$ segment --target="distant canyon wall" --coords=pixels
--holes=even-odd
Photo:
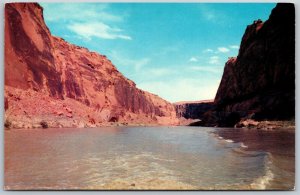
[[[210,110],[214,109],[214,101],[212,100],[208,100],[206,101],[188,102],[182,102],[174,103],[176,109],[177,117],[182,117],[188,119],[201,119],[203,116],[203,114]]]

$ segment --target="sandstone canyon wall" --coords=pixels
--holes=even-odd
[[[46,122],[49,127],[91,127],[105,125],[109,125],[113,122],[128,124],[177,124],[177,120],[174,106],[168,102],[155,95],[137,88],[134,82],[124,77],[106,56],[88,50],[88,49],[71,44],[58,37],[52,36],[44,21],[43,14],[43,9],[38,3],[8,3],[5,7],[5,113],[6,125],[15,128],[23,128],[40,127],[42,121]]]
[[[213,110],[214,108],[214,100],[203,100],[205,101],[186,102],[182,102],[174,103],[176,111],[177,117],[182,117],[188,119],[201,119],[203,116],[203,114],[210,110]]]
[[[230,58],[225,66],[223,76],[215,98],[216,109],[206,113],[202,125],[207,126],[232,126],[242,118],[250,118],[258,120],[289,120],[295,118],[295,10],[293,4],[283,3],[279,3],[273,10],[268,20],[264,22],[258,20],[247,27],[241,42],[239,53],[236,58]]]

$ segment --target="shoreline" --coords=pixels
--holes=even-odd
[[[242,120],[235,125],[234,128],[244,128],[262,130],[267,130],[269,131],[282,129],[280,130],[296,130],[296,127],[295,120],[268,120],[256,121],[252,119],[244,119],[246,120]]]
[[[84,124],[83,126],[55,126],[49,125],[51,126],[44,127],[41,125],[37,124],[33,125],[23,124],[17,126],[13,125],[9,127],[4,127],[4,131],[8,131],[12,129],[16,130],[23,129],[23,130],[30,129],[45,129],[58,128],[56,129],[74,128],[83,129],[88,128],[92,128],[115,127],[178,127],[182,126],[183,127],[187,127],[191,125],[185,124],[155,124],[149,123],[151,124],[139,123],[130,123],[122,122],[118,123],[114,122],[106,122],[108,123],[103,123],[95,125]],[[267,131],[282,131],[295,132],[296,130],[295,120],[277,121],[271,121],[267,120],[261,121],[255,121],[251,119],[247,119],[239,122],[233,127],[208,127],[209,128],[220,128],[224,129],[228,128],[231,129],[249,129]],[[201,126],[190,126],[193,127],[200,127],[207,128],[207,127]]]
[[[142,118],[144,116],[141,116],[140,120],[132,121],[121,120],[119,121],[98,121],[94,119],[93,121],[89,120],[84,117],[76,116],[70,118],[62,116],[55,116],[51,115],[45,116],[25,116],[21,115],[17,116],[5,116],[4,127],[6,129],[32,129],[41,128],[45,129],[50,128],[86,128],[109,127],[120,127],[124,126],[135,127],[146,127],[151,126],[155,127],[166,126],[187,126],[191,123],[199,119],[186,119],[182,117],[178,118],[172,118],[170,121],[169,118],[164,119],[163,116],[161,120],[153,121],[149,120],[147,121]]]

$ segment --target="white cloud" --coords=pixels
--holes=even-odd
[[[102,21],[119,22],[123,20],[124,15],[120,14],[116,15],[109,13],[109,8],[108,4],[100,3],[102,4],[82,3],[41,3],[41,4],[44,8],[44,15],[46,20],[51,21],[78,21],[85,22],[90,21],[88,22],[97,21]]]
[[[134,64],[135,70],[135,71],[139,71],[143,66],[149,63],[150,59],[148,58],[141,58],[143,59],[134,60],[130,60],[130,62],[133,66]]]
[[[130,40],[133,38],[125,34],[122,29],[117,26],[122,26],[124,19],[129,16],[124,12],[120,12],[117,14],[113,14],[108,4],[100,3],[71,3],[41,3],[44,8],[44,15],[46,22],[53,22],[63,30],[68,29],[75,33],[76,38],[80,38],[86,40],[90,40],[95,37],[105,39],[119,39]]]
[[[188,60],[191,62],[198,62],[198,59],[196,57],[192,57]]]
[[[210,23],[224,26],[226,25],[228,27],[229,24],[230,26],[230,21],[232,21],[231,17],[229,15],[222,11],[218,9],[215,9],[214,6],[208,4],[204,4],[204,3],[198,6],[199,10],[200,8],[201,20],[202,18],[205,20]]]
[[[220,61],[219,56],[211,56],[208,61],[209,64],[220,64]]]
[[[200,8],[200,9],[202,16],[202,17],[211,22],[215,22],[217,18],[217,14],[214,9],[213,9],[209,6],[202,5]]]
[[[226,53],[230,51],[231,50],[225,47],[218,47],[218,51],[224,53]]]
[[[204,53],[212,53],[213,51],[213,50],[208,48],[208,49],[203,50]]]
[[[203,66],[192,66],[191,65],[190,70],[203,72],[216,73],[220,73],[220,69],[219,67]]]
[[[145,71],[149,77],[150,74],[151,78],[153,76],[158,77],[165,76],[169,74],[173,73],[173,70],[165,68],[157,68],[153,69],[145,70]]]
[[[117,28],[113,28],[101,22],[94,22],[92,23],[74,23],[67,26],[68,30],[69,29],[78,35],[79,35],[87,39],[91,39],[92,37],[96,37],[104,39],[121,39],[130,40],[132,39],[130,36],[119,33],[123,30]]]
[[[176,52],[180,50],[180,45],[178,44],[173,44],[175,45],[171,45],[163,47],[158,54],[159,56],[164,55],[165,55]]]
[[[158,95],[163,98],[171,102],[186,101],[204,100],[209,99],[214,99],[217,90],[219,85],[218,81],[213,82],[209,83],[203,83],[201,80],[197,79],[186,79],[183,78],[179,79],[166,82],[160,81],[154,81],[146,82],[139,84],[138,83],[138,87],[142,89]]]
[[[112,51],[110,54],[110,57],[114,65],[115,65],[120,69],[122,69],[127,66],[133,66],[135,72],[139,71],[139,70],[150,62],[150,59],[148,58],[142,58],[138,59],[130,58],[127,56],[116,51]]]
[[[237,45],[230,45],[229,47],[232,49],[239,49],[239,46]]]

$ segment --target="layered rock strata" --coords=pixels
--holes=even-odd
[[[71,44],[58,37],[52,36],[44,21],[43,14],[43,9],[38,3],[6,3],[5,8],[5,113],[6,125],[15,128],[23,128],[40,127],[42,121],[47,122],[50,127],[76,127],[110,125],[111,123],[126,124],[178,124],[174,106],[170,103],[155,95],[137,88],[134,82],[128,79],[120,73],[110,60],[105,56],[82,47]]]

